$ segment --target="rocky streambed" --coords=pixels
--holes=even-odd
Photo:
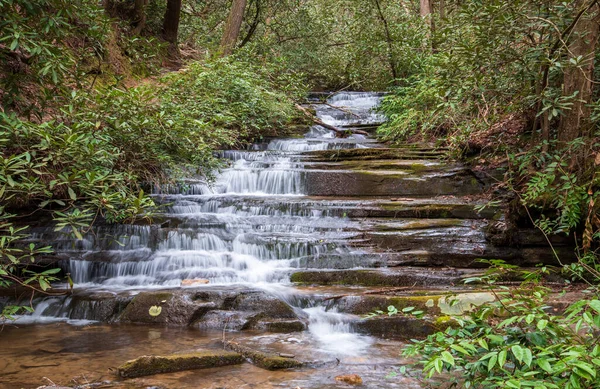
[[[167,206],[151,225],[98,226],[78,242],[45,226],[35,226],[32,240],[52,244],[57,253],[51,258],[76,282],[73,292],[65,285],[54,285],[56,296],[35,298],[35,311],[5,326],[0,335],[0,387],[13,388],[55,383],[69,387],[94,383],[126,388],[258,388],[281,387],[319,388],[348,387],[350,381],[334,377],[357,374],[368,388],[418,388],[417,380],[387,376],[404,363],[399,353],[405,341],[444,328],[446,316],[490,300],[490,294],[462,284],[462,279],[481,273],[480,258],[499,259],[524,266],[554,262],[554,256],[534,230],[514,231],[509,241],[496,233],[503,230],[504,217],[502,207],[484,207],[488,178],[446,158],[445,149],[413,144],[391,149],[369,137],[355,135],[342,139],[316,125],[303,138],[273,139],[244,150],[226,150],[220,154],[231,162],[212,186],[192,177],[182,186],[157,190],[154,198]],[[374,129],[384,119],[373,111],[382,94],[341,92],[314,106],[320,119],[330,125],[346,128]],[[145,355],[167,357],[151,360],[163,367],[162,374],[133,378],[118,371],[126,361]],[[363,315],[391,305],[397,308],[416,306],[428,313],[426,320],[381,316],[364,320]],[[179,371],[163,368],[186,356],[213,352],[226,366],[195,361],[202,369]],[[16,291],[4,291],[1,304],[25,298]],[[287,358],[282,370],[266,370],[272,358]],[[220,355],[228,342],[236,356]],[[570,255],[570,249],[556,241],[556,249]],[[448,304],[450,294],[460,302]]]

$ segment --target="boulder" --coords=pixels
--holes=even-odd
[[[208,311],[215,308],[215,304],[210,302],[205,303],[192,301],[188,295],[179,293],[160,291],[139,292],[125,308],[119,319],[122,322],[163,324],[168,325],[187,325]],[[161,308],[159,315],[155,316],[150,315],[149,311],[152,306]]]

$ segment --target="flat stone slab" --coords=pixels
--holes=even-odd
[[[442,150],[439,151],[425,148],[352,148],[354,149],[323,150],[319,150],[308,153],[312,160],[324,162],[358,160],[364,161],[371,160],[384,160],[388,159],[393,160],[420,159],[424,159],[429,158],[433,159],[443,157],[446,153]]]
[[[244,358],[241,354],[233,352],[219,350],[207,351],[182,354],[177,354],[165,356],[142,356],[136,359],[129,361],[118,367],[118,373],[120,377],[127,378],[132,378],[157,374],[198,369],[217,367],[239,364],[244,363]]]
[[[444,195],[463,196],[480,194],[484,187],[477,178],[466,169],[459,168],[444,170],[434,173],[409,174],[405,171],[349,171],[309,170],[305,172],[306,192],[309,196],[434,196]]]
[[[351,285],[374,286],[388,286],[399,287],[424,286],[457,285],[466,277],[482,273],[466,269],[452,269],[448,270],[442,269],[416,268],[401,268],[403,269],[359,270],[327,270],[305,271],[296,272],[291,275],[291,281],[305,284],[328,285]]]
[[[231,341],[224,342],[226,348],[241,354],[244,357],[248,359],[255,365],[267,370],[276,370],[302,367],[303,363],[295,359],[292,355],[288,356],[283,356],[259,351],[243,345],[237,342]]]

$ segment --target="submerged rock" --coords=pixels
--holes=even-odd
[[[288,355],[284,356],[259,351],[242,345],[236,342],[230,341],[224,342],[225,348],[232,350],[241,354],[255,365],[267,370],[276,370],[303,367],[303,363],[294,359]]]
[[[335,380],[339,382],[343,382],[352,385],[360,385],[364,384],[362,379],[359,375],[355,374],[350,374],[348,375],[343,375],[337,376],[336,375]]]
[[[127,378],[131,378],[157,374],[197,369],[217,367],[244,363],[244,358],[239,353],[217,350],[215,351],[207,351],[184,354],[177,354],[166,356],[143,356],[133,360],[129,361],[118,367],[118,373],[120,377]]]

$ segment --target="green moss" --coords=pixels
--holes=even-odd
[[[269,353],[261,352],[232,341],[225,342],[225,347],[241,354],[255,365],[264,369],[271,370],[276,370],[292,368],[298,368],[303,366],[303,362],[290,358],[285,358],[275,355]]]
[[[287,321],[281,321],[265,322],[264,325],[265,329],[269,332],[283,333],[298,332],[304,331],[306,329],[306,325],[302,322],[298,320],[289,320]]]
[[[133,360],[129,361],[118,367],[118,374],[124,378],[131,378],[157,374],[197,369],[217,367],[243,363],[244,359],[242,355],[232,352],[217,350],[182,354],[177,354],[166,356],[143,356]]]
[[[420,229],[435,228],[452,227],[457,226],[461,226],[463,223],[461,219],[448,219],[441,218],[437,219],[427,219],[413,220],[409,222],[403,224],[397,225],[385,225],[385,224],[376,226],[376,230],[381,231],[398,231]]]

